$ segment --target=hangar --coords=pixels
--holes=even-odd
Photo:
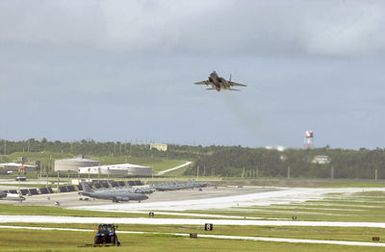
[[[79,167],[86,167],[93,166],[97,166],[100,164],[99,161],[92,160],[90,159],[86,159],[82,157],[78,157],[70,159],[55,160],[55,164],[54,169],[56,171],[75,172],[78,172]]]
[[[79,167],[78,172],[79,170],[79,174],[100,174],[119,175],[140,176],[151,176],[152,174],[152,167],[138,165],[134,164],[126,163],[124,164],[105,165],[99,166]]]

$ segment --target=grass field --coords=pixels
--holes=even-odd
[[[231,185],[258,186],[267,186],[290,187],[308,187],[331,188],[335,188],[358,187],[385,187],[385,181],[381,180],[375,181],[376,180],[353,179],[322,179],[300,178],[293,178],[289,179],[279,178],[264,177],[256,178],[249,178],[245,179],[232,177],[227,177],[223,179],[222,185]]]
[[[55,207],[37,206],[32,206],[17,204],[13,205],[5,204],[0,204],[0,214],[5,215],[40,215],[57,216],[92,217],[146,217],[149,215],[141,214],[127,213],[105,212],[90,211],[80,210],[73,210],[62,208]]]
[[[255,226],[233,226],[215,225],[213,231],[204,231],[203,226],[183,225],[157,225],[155,231],[153,225],[134,225],[120,224],[118,230],[123,231],[131,231],[169,233],[180,233],[187,234],[192,233],[214,235],[232,235],[239,236],[262,237],[270,237],[291,238],[306,239],[329,240],[359,241],[364,242],[370,242],[373,236],[385,237],[385,229],[377,228],[354,228],[332,227],[299,227]],[[4,225],[38,227],[65,228],[88,229],[93,230],[96,228],[96,224],[63,224],[49,223],[45,224],[37,223],[7,223]]]
[[[119,238],[122,244],[121,248],[81,248],[86,244],[91,244],[93,240],[93,232],[49,231],[21,230],[0,229],[0,246],[2,251],[93,251],[97,250],[110,251],[119,251],[124,250],[146,252],[161,251],[166,249],[170,252],[191,251],[268,251],[282,251],[280,252],[293,251],[302,252],[312,251],[316,252],[320,251],[338,251],[342,252],[349,251],[355,252],[356,251],[381,251],[381,248],[362,247],[327,245],[297,244],[247,241],[227,240],[212,239],[204,238],[192,239],[185,237],[177,237],[169,235],[157,235],[147,234],[143,235],[137,234],[120,234]]]

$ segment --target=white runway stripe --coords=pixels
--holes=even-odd
[[[0,215],[0,223],[96,223],[109,223],[130,224],[165,225],[203,225],[206,223],[212,223],[216,225],[228,225],[251,226],[302,226],[307,227],[311,226],[318,227],[355,227],[378,228],[385,228],[385,223],[379,222],[342,222],[320,221],[284,221],[276,220],[278,221],[270,220],[240,220],[218,219],[194,219],[172,218],[127,218],[105,217],[82,217],[60,216],[46,216],[24,215]]]

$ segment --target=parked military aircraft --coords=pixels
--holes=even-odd
[[[128,201],[132,200],[140,202],[149,198],[148,197],[143,193],[131,192],[127,191],[113,190],[99,190],[95,191],[90,187],[88,183],[82,183],[83,190],[81,194],[92,198],[101,199],[106,199],[111,200],[114,202]]]
[[[192,181],[189,181],[185,182],[165,182],[156,184],[152,186],[155,190],[160,191],[170,191],[179,190],[190,189],[206,187],[208,186],[208,183],[202,182]]]
[[[6,191],[0,191],[0,199],[3,200],[10,200],[19,201],[21,202],[25,200],[25,196],[24,198],[23,196],[16,193],[10,193]]]
[[[212,90],[221,91],[222,89],[234,91],[240,91],[239,89],[235,89],[232,87],[237,86],[242,86],[242,87],[246,86],[246,85],[238,83],[231,81],[231,74],[229,80],[227,80],[219,76],[216,72],[217,71],[214,71],[209,75],[208,80],[207,80],[196,82],[195,83],[195,84],[200,85],[212,86],[206,89],[207,90]]]
[[[110,191],[122,193],[137,193],[146,194],[150,194],[156,191],[154,190],[156,189],[151,188],[148,186],[136,186],[134,187],[117,188],[109,189],[98,189],[99,192]]]

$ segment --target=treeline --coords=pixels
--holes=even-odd
[[[148,144],[136,144],[120,142],[99,142],[92,140],[85,140],[69,142],[50,141],[45,138],[40,140],[31,138],[23,141],[16,141],[0,140],[0,155],[10,155],[16,152],[28,152],[33,153],[40,152],[61,153],[67,156],[83,155],[88,156],[111,156],[118,157],[127,156],[177,159],[194,161],[194,165],[186,171],[185,175],[213,176],[232,177],[277,177],[284,178],[289,176],[295,178],[345,178],[374,179],[376,173],[378,179],[385,179],[385,150],[378,148],[374,150],[363,149],[357,150],[322,148],[306,150],[300,149],[288,149],[282,152],[263,148],[246,148],[239,146],[206,146],[168,145],[168,151],[164,152],[150,149]],[[315,162],[315,156],[328,156],[328,162],[321,164]],[[47,163],[51,164],[51,156]]]
[[[150,150],[149,144],[134,144],[126,142],[100,142],[90,139],[70,142],[54,141],[50,141],[45,138],[40,140],[32,138],[21,141],[0,140],[0,155],[10,155],[17,152],[32,153],[40,152],[63,153],[68,153],[74,156],[80,155],[91,156],[123,156],[127,155],[139,157],[145,157],[149,156],[174,159],[189,159],[194,158],[201,154],[199,151],[200,147],[194,147],[174,145],[168,145],[168,152],[164,152],[155,150]]]
[[[363,179],[374,179],[376,175],[378,179],[385,179],[385,149],[367,150],[368,149],[353,150],[323,148],[307,150],[297,149],[289,149],[282,152],[275,150],[269,150],[262,148],[255,149],[238,147],[220,147],[212,155],[200,156],[197,160],[192,168],[185,173],[191,175],[199,174],[200,176],[207,175],[229,177],[279,177],[283,178],[287,177],[308,178],[340,178]],[[328,162],[323,164],[317,163],[317,156],[321,155],[328,157]]]

